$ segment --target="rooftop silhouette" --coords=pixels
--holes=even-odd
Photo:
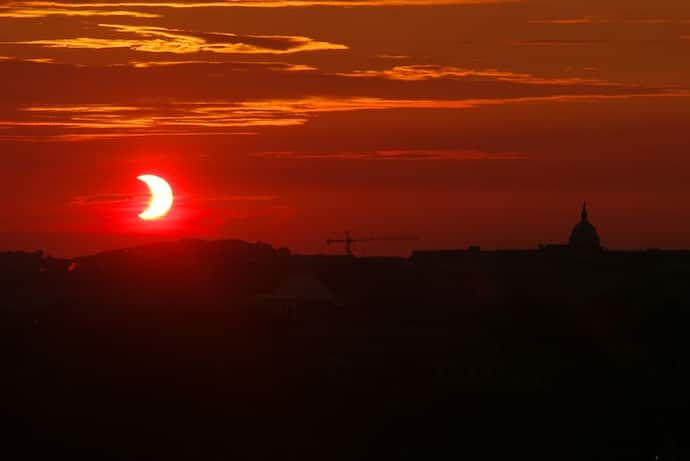
[[[508,460],[517,450],[538,460],[623,459],[684,459],[689,454],[687,417],[676,409],[689,406],[690,371],[681,365],[690,348],[686,327],[690,321],[690,251],[602,251],[585,206],[569,243],[524,250],[483,251],[475,246],[463,250],[415,251],[410,258],[301,255],[260,242],[185,240],[121,249],[63,261],[39,253],[0,253],[1,321],[6,347],[1,350],[8,399],[4,414],[14,423],[8,440],[36,458],[57,453],[89,459],[106,448],[112,459],[161,459],[367,459],[464,457]]]
[[[585,202],[582,209],[580,222],[575,225],[571,233],[569,240],[569,246],[575,250],[586,251],[596,251],[601,250],[600,239],[595,227],[589,222],[588,217],[587,206]]]

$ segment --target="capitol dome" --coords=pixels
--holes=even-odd
[[[588,215],[586,205],[584,203],[581,215],[581,221],[575,225],[571,233],[569,241],[569,245],[572,249],[581,250],[601,250],[600,239],[595,227],[588,221]]]

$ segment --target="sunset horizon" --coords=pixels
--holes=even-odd
[[[7,459],[118,461],[438,461],[446,460],[671,461],[690,460],[690,283],[690,0],[0,0],[0,307],[3,414],[8,422],[2,447]]]
[[[6,2],[0,5],[2,91],[0,129],[4,222],[0,229],[0,250],[39,249],[65,257],[170,238],[237,239],[268,242],[304,253],[333,252],[324,242],[348,231],[364,236],[414,234],[419,242],[373,242],[359,249],[363,255],[404,255],[417,248],[529,248],[566,239],[583,201],[587,201],[606,247],[613,249],[690,248],[690,209],[687,196],[690,99],[688,52],[690,48],[690,5],[680,0],[583,2],[572,4],[543,0],[346,0],[293,1],[241,0],[204,2]],[[147,189],[135,178],[147,172],[169,179],[178,197],[169,217],[151,225],[136,218],[146,205]]]

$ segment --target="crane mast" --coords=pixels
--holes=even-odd
[[[355,243],[369,241],[396,241],[417,240],[417,237],[377,237],[357,238],[353,238],[350,232],[346,231],[343,239],[330,239],[326,241],[327,245],[338,244],[344,244],[347,257],[348,256],[354,256],[352,249],[352,245]]]

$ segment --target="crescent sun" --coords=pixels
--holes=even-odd
[[[137,216],[144,220],[155,220],[164,217],[170,210],[174,202],[174,198],[172,189],[167,181],[157,176],[147,174],[138,176],[137,179],[145,183],[148,187],[151,194],[151,198],[147,208]]]

